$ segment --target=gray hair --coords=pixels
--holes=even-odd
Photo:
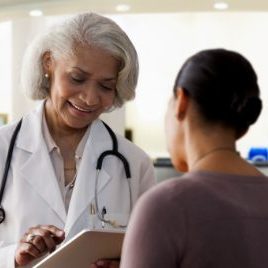
[[[21,74],[21,83],[26,95],[35,100],[45,99],[49,94],[47,83],[44,72],[42,60],[44,53],[50,52],[54,58],[66,57],[74,54],[77,44],[86,45],[92,45],[106,50],[113,56],[121,61],[121,68],[119,72],[116,88],[117,89],[114,107],[118,107],[122,106],[124,102],[135,97],[135,90],[137,83],[139,69],[137,53],[132,43],[124,31],[112,20],[94,13],[83,13],[75,16],[58,25],[52,27],[45,33],[35,38],[33,42],[28,47],[24,56]]]

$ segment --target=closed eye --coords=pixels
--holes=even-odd
[[[101,83],[99,84],[101,88],[108,91],[112,91],[115,90],[115,86],[113,85],[107,84],[109,85]]]
[[[79,84],[83,83],[85,80],[85,79],[78,78],[74,77],[71,77],[72,81]]]

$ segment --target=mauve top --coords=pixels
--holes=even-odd
[[[205,172],[191,172],[179,178],[169,180],[161,183],[144,194],[136,205],[129,224],[124,244],[121,264],[121,268],[151,268],[160,267],[171,268],[175,267],[192,268],[268,268],[268,178],[264,176],[245,176]]]

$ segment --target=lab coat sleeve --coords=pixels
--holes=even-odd
[[[17,246],[17,244],[13,244],[5,247],[0,247],[0,268],[14,268],[15,266],[15,253]]]

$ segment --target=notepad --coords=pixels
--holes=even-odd
[[[116,259],[120,258],[122,246],[124,235],[123,231],[90,230],[89,230],[88,229],[82,231],[75,236],[41,261],[32,268],[72,268],[76,267],[83,268],[88,268],[90,264],[100,259]]]

